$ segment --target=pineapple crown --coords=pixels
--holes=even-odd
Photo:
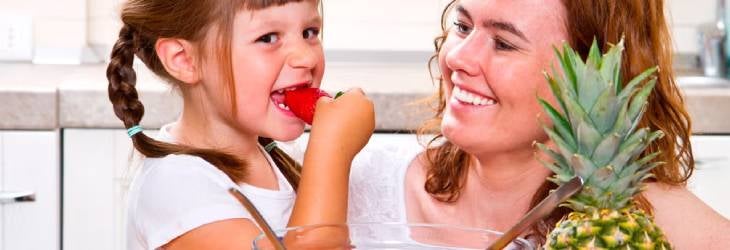
[[[557,71],[554,66],[552,75],[544,74],[559,106],[560,111],[543,99],[538,100],[554,126],[543,125],[545,131],[556,146],[557,151],[537,142],[537,147],[548,155],[553,161],[541,161],[543,165],[556,174],[548,179],[559,185],[565,183],[575,176],[581,176],[585,181],[583,190],[572,198],[564,205],[576,211],[585,211],[604,208],[617,209],[624,208],[634,195],[642,191],[642,181],[652,176],[650,170],[662,163],[652,161],[659,153],[641,156],[641,154],[652,141],[663,136],[662,131],[651,131],[647,128],[636,129],[647,106],[647,98],[658,80],[654,74],[659,69],[655,67],[646,70],[627,83],[624,88],[621,79],[621,62],[624,45],[623,39],[616,45],[612,46],[606,54],[602,55],[594,39],[587,59],[584,63],[579,55],[565,43],[562,53],[555,47],[555,53],[559,61],[561,72]]]

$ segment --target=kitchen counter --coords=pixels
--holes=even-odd
[[[105,75],[105,64],[72,66],[17,64],[0,64],[0,99],[2,103],[0,110],[0,129],[9,130],[44,130],[60,128],[120,128],[122,124],[114,115],[108,98],[106,89],[108,84]],[[436,87],[431,81],[425,63],[403,62],[384,63],[362,62],[328,62],[322,87],[330,92],[357,87],[362,88],[375,103],[377,126],[377,131],[396,131],[414,129],[432,113],[427,106],[414,104],[434,93]],[[730,111],[725,110],[730,106],[730,86],[726,88],[688,88],[684,90],[688,107],[693,120],[694,132],[700,134],[730,134]],[[141,63],[137,63],[138,75],[138,90],[146,112],[141,124],[147,128],[157,128],[176,119],[180,111],[182,103],[175,90],[147,71]]]

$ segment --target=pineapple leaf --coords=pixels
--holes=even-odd
[[[611,161],[611,165],[618,166],[623,166],[633,159],[637,157],[648,145],[652,140],[648,136],[648,128],[643,128],[638,131],[623,142],[616,157]]]
[[[631,134],[629,134],[621,144],[620,149],[622,152],[627,148],[631,146],[636,144],[641,143],[642,140],[645,140],[649,132],[649,128],[642,128]]]
[[[659,130],[658,130],[650,133],[646,140],[646,144],[647,146],[655,141],[655,140],[663,138],[665,134],[664,133],[663,131]]]
[[[615,190],[625,190],[634,181],[634,179],[629,177],[635,173],[640,167],[641,169],[641,165],[639,164],[632,163],[632,164],[624,168],[618,175],[615,182],[613,183],[612,184],[612,188],[613,186]],[[627,173],[633,173],[631,174],[625,174]]]
[[[571,61],[569,55],[572,50],[566,42],[563,47],[563,54],[556,48],[554,48],[555,53],[560,60],[561,69],[563,70],[563,76],[566,82],[571,83],[571,86],[564,86],[571,90],[575,91],[576,88],[575,83],[577,82],[577,78],[575,70],[575,62]],[[553,76],[557,77],[560,75],[555,75]]]
[[[619,149],[621,141],[621,136],[615,133],[608,136],[597,146],[595,150],[592,154],[592,157],[598,166],[606,164],[612,159]]]
[[[604,57],[601,66],[601,73],[604,80],[610,80],[610,83],[615,91],[617,93],[621,91],[621,82],[620,75],[621,61],[624,48],[624,41],[622,40],[616,45],[612,46],[608,53]]]
[[[648,163],[654,159],[659,155],[662,153],[660,152],[655,152],[648,155],[647,155],[640,159],[635,162],[640,165],[644,165]]]
[[[590,116],[594,122],[597,126],[597,130],[602,134],[606,134],[608,130],[612,128],[616,120],[616,116],[618,115],[617,109],[618,109],[616,93],[614,88],[609,87],[605,89],[601,95],[598,98],[591,109]]]
[[[620,85],[621,81],[620,77],[621,67],[621,57],[623,56],[624,48],[624,42],[623,40],[617,44],[612,46],[604,56],[600,66],[601,72],[601,76],[611,84],[617,92],[621,90],[620,87],[616,89],[616,85]],[[595,39],[593,42],[596,43]]]
[[[586,61],[586,64],[592,66],[597,69],[601,68],[601,64],[603,59],[596,39],[594,39],[590,48],[588,57]]]
[[[588,179],[591,179],[595,170],[597,169],[596,165],[590,160],[586,158],[579,154],[574,154],[570,159],[570,163],[574,170],[576,175],[586,179],[586,183],[589,183]]]
[[[643,113],[642,111],[644,110],[649,96],[657,81],[656,77],[653,78],[632,98],[628,113],[629,116],[632,121],[636,121],[640,118]]]
[[[567,170],[571,172],[568,174],[572,176],[572,170],[565,157],[559,153],[549,148],[545,145],[541,143],[536,143],[535,145],[542,151],[552,158],[558,166]]]
[[[653,153],[648,155],[638,160],[633,162],[619,171],[618,174],[618,178],[616,179],[621,180],[629,181],[632,179],[626,178],[631,175],[632,175],[638,171],[638,170],[647,166],[650,162],[652,160],[657,156],[661,154],[661,152],[655,152]]]
[[[572,156],[573,152],[575,152],[576,148],[574,148],[569,145],[564,141],[562,139],[553,129],[546,127],[544,127],[545,132],[547,133],[549,137],[557,146],[559,150],[559,151],[564,158],[565,159],[570,159]]]
[[[577,130],[578,152],[585,155],[591,155],[602,139],[602,136],[591,123],[585,120],[583,120],[578,123]]]
[[[563,180],[565,179],[560,177],[563,176],[568,176],[571,174],[567,171],[567,169],[556,165],[555,163],[548,162],[538,158],[538,161],[545,167],[550,170],[555,174],[557,178],[556,180],[556,184],[561,184],[566,182],[570,180],[571,179]]]
[[[578,101],[582,107],[586,110],[590,110],[592,108],[598,97],[605,89],[609,87],[605,80],[601,76],[597,69],[589,68],[594,66],[590,65],[580,65],[576,71],[579,77],[584,83],[578,86]]]
[[[605,166],[597,169],[593,174],[594,180],[594,182],[598,184],[598,187],[605,189],[611,184],[616,175],[616,172],[613,166],[609,165]]]
[[[629,101],[622,101],[621,105],[618,111],[615,122],[611,131],[611,133],[616,134],[623,135],[627,134],[629,130],[633,127],[632,120],[627,116],[629,105]]]
[[[641,176],[642,177],[638,179],[645,179],[647,174],[652,170],[657,167],[664,164],[664,162],[655,162],[642,166],[641,170],[638,171],[633,175],[637,176]]]
[[[563,91],[559,83],[553,78],[545,72],[543,72],[545,77],[549,84],[552,93],[555,98],[560,105],[563,112],[566,112],[567,109],[566,109],[564,101],[560,98],[562,95]],[[557,74],[554,68],[553,69],[553,75],[557,75]]]
[[[570,125],[566,119],[551,105],[546,101],[542,99],[538,99],[540,104],[546,112],[550,119],[552,120],[555,130],[561,135],[565,142],[572,146],[572,148],[576,148],[576,142],[572,133],[572,129]]]
[[[651,76],[658,71],[658,67],[653,67],[646,70],[639,75],[632,79],[619,93],[619,100],[625,100],[634,93],[635,88],[640,84],[644,82],[649,76]]]

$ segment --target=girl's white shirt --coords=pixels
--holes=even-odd
[[[188,155],[171,155],[161,158],[145,158],[133,181],[128,195],[127,220],[127,249],[156,249],[176,238],[198,227],[221,220],[244,218],[251,219],[251,215],[245,209],[227,190],[232,187],[236,188],[249,198],[273,229],[282,229],[286,227],[296,196],[293,189],[267,153],[265,155],[278,180],[279,190],[269,190],[242,183],[234,183],[227,175],[211,164],[201,158]],[[156,138],[161,141],[172,143],[176,141],[169,131],[171,124],[162,127]],[[263,153],[263,148],[259,146]]]

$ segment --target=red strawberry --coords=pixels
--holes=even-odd
[[[330,97],[330,95],[323,91],[317,88],[299,88],[294,90],[285,92],[284,104],[299,118],[308,124],[312,124],[316,103],[319,98],[323,96]]]

